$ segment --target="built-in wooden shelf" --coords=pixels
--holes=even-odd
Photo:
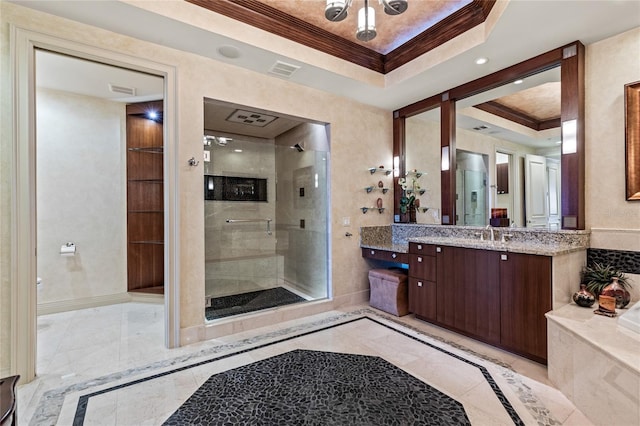
[[[127,226],[128,244],[127,255],[128,291],[158,294],[164,294],[164,232],[163,125],[161,121],[150,120],[144,113],[150,109],[162,112],[162,101],[127,105]]]

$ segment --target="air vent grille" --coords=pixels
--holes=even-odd
[[[131,96],[135,96],[136,94],[136,89],[134,88],[122,86],[110,83],[108,86],[109,86],[109,90],[113,93],[117,93],[124,94]]]
[[[485,130],[489,128],[488,126],[484,125],[480,125],[472,128],[475,129],[473,130],[480,131]]]
[[[277,75],[281,77],[289,78],[301,67],[294,65],[290,64],[280,61],[276,61],[269,71],[269,73]]]

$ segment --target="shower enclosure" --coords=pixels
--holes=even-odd
[[[206,319],[213,320],[289,304],[326,298],[328,294],[328,195],[327,175],[329,155],[327,129],[325,125],[302,122],[271,139],[206,130],[204,139],[205,259]]]

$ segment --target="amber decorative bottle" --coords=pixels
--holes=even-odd
[[[628,304],[630,300],[630,295],[628,291],[618,282],[618,277],[612,277],[612,281],[602,290],[601,295],[612,297],[616,299],[615,303],[615,307],[618,309],[624,308]]]

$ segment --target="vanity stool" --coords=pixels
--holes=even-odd
[[[403,270],[397,269],[374,269],[369,271],[370,293],[370,304],[371,306],[396,316],[402,316],[408,314],[408,296],[407,275]]]

